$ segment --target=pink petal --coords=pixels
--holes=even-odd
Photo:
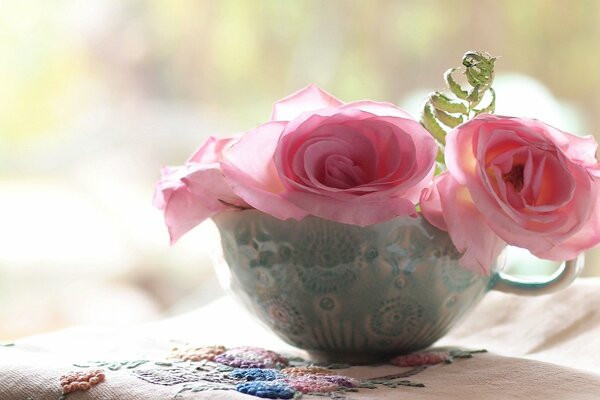
[[[199,199],[203,199],[205,203],[210,204],[213,209],[229,208],[227,204],[243,208],[248,208],[248,205],[232,191],[231,187],[226,182],[224,176],[220,168],[219,164],[210,164],[206,165],[198,166],[195,171],[191,172],[186,177],[182,178],[182,182],[186,184],[192,194]]]
[[[316,86],[311,84],[305,88],[281,100],[274,104],[271,119],[271,121],[289,121],[297,117],[302,113],[330,107],[339,107],[344,103]]]
[[[248,132],[234,145],[222,153],[221,167],[227,183],[231,188],[233,192],[251,206],[259,210],[284,220],[289,218],[302,219],[307,213],[282,198],[281,194],[284,190],[272,159],[281,133],[287,123],[274,121],[262,125]]]
[[[184,166],[172,168],[163,168],[162,173],[162,179],[156,186],[154,200],[155,207],[163,210],[165,222],[173,245],[181,236],[202,222],[216,213],[231,208],[229,204],[239,207],[248,207],[245,203],[234,194],[225,182],[218,164],[200,164],[192,163]]]
[[[580,137],[556,128],[534,119],[522,119],[523,123],[536,127],[544,137],[550,140],[562,150],[564,154],[568,156],[571,160],[576,161],[586,166],[592,166],[598,163],[596,156],[598,148],[598,144],[593,136]]]
[[[438,186],[439,181],[444,178],[447,172],[436,177],[431,185],[423,190],[421,194],[419,203],[422,214],[429,223],[441,230],[446,231],[449,229],[444,218],[443,211]]]
[[[447,172],[438,179],[437,184],[444,220],[447,224],[448,232],[457,250],[463,254],[460,260],[461,265],[474,272],[486,275],[490,274],[490,267],[507,244],[495,233],[491,230],[486,218],[475,206],[467,188],[459,183]]]
[[[377,116],[385,116],[405,118],[405,119],[414,120],[412,116],[405,111],[401,109],[390,103],[384,102],[378,102],[367,100],[362,100],[348,103],[339,108],[341,110],[345,110],[354,109],[370,113]]]
[[[416,211],[415,205],[409,200],[397,197],[369,201],[358,196],[351,200],[346,200],[324,196],[308,192],[288,191],[284,195],[285,198],[302,209],[307,210],[313,215],[326,219],[348,224],[363,226],[384,222],[398,216],[404,216],[415,215]]]
[[[476,155],[477,143],[477,138],[482,121],[476,118],[466,123],[461,125],[448,133],[446,137],[446,144],[444,152],[446,165],[450,173],[460,184],[464,184],[470,178],[476,175],[477,161]]]
[[[596,178],[594,181],[594,192],[591,196],[591,202],[594,206],[590,216],[586,219],[586,223],[581,229],[561,243],[545,251],[532,251],[532,253],[539,257],[558,261],[572,259],[576,257],[582,252],[596,246],[600,243],[600,179]]]
[[[179,176],[181,173],[180,171],[186,167],[165,167],[161,169],[161,180],[156,184],[153,199],[153,206],[158,209],[164,210],[168,202],[170,197],[174,191],[183,185]]]
[[[164,211],[165,223],[168,229],[171,244],[173,244],[183,235],[202,222],[216,213],[216,211],[197,201],[197,199],[189,190],[186,186],[181,186],[170,194],[169,200],[166,204]]]
[[[215,163],[219,162],[220,156],[223,150],[230,146],[238,140],[238,137],[217,138],[211,135],[192,156],[188,161],[188,163],[199,163],[203,164],[210,163]]]

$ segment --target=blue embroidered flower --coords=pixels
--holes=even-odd
[[[246,369],[242,368],[238,368],[229,373],[230,377],[238,379],[244,379],[248,381],[271,381],[284,377],[278,371],[273,369],[251,368]]]
[[[253,381],[251,382],[241,383],[236,385],[236,389],[238,392],[263,398],[280,399],[289,399],[293,397],[295,393],[293,389],[284,383],[277,381]]]

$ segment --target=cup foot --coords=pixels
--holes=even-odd
[[[358,353],[352,352],[337,352],[315,351],[307,351],[310,360],[321,363],[341,364],[358,365],[369,365],[385,363],[398,354],[394,354],[375,352],[362,352]]]

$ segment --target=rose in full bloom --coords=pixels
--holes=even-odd
[[[445,153],[448,172],[436,178],[436,187],[425,192],[422,201],[424,215],[435,225],[447,229],[459,251],[468,247],[472,257],[470,262],[478,261],[483,269],[503,241],[509,244],[528,249],[536,256],[554,260],[570,259],[600,242],[600,181],[599,166],[596,156],[597,144],[592,137],[582,138],[561,131],[536,120],[488,115],[482,115],[456,128],[448,134]],[[484,242],[488,243],[487,249],[480,245]]]
[[[345,104],[314,86],[310,86],[276,103],[270,121],[243,135],[235,145],[223,152],[222,169],[234,193],[253,207],[281,219],[299,219],[309,214],[335,221],[363,226],[386,221],[395,217],[415,214],[419,195],[432,179],[437,148],[432,136],[405,112],[390,104],[370,101],[360,101]]]
[[[154,205],[163,211],[166,224],[170,235],[171,243],[175,242],[184,234],[206,219],[221,211],[231,209],[248,207],[246,203],[233,193],[225,181],[219,163],[221,152],[235,142],[237,138],[218,139],[210,136],[200,148],[183,166],[163,168],[161,172],[162,178],[155,187]]]

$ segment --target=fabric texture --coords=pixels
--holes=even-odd
[[[475,353],[472,358],[457,358],[451,363],[441,363],[421,368],[395,366],[390,364],[351,367],[339,365],[329,373],[313,367],[312,372],[339,374],[364,383],[354,391],[335,392],[334,398],[363,399],[570,399],[600,399],[600,278],[580,278],[571,287],[552,295],[528,298],[494,292],[490,292],[474,312],[435,346],[442,353],[446,348],[487,349],[489,353]],[[13,344],[0,344],[0,399],[56,400],[62,397],[61,378],[73,373],[102,370],[106,379],[67,394],[63,399],[76,400],[96,399],[103,400],[126,399],[136,400],[171,399],[251,399],[255,397],[233,390],[205,390],[236,387],[229,380],[220,378],[209,382],[214,376],[209,359],[224,349],[200,347],[211,345],[261,347],[286,355],[307,358],[307,354],[287,345],[262,328],[230,298],[222,298],[193,313],[132,328],[77,328],[18,340]],[[277,382],[244,385],[267,396],[269,390],[284,396],[287,392]],[[251,372],[254,376],[274,375],[257,369]],[[406,378],[390,381],[372,379],[391,376]],[[313,385],[323,381],[313,377],[303,380]],[[376,389],[367,389],[365,382],[375,383]],[[256,350],[260,354],[273,358],[272,354]],[[195,362],[195,357],[205,357],[206,361]],[[243,352],[256,351],[245,347]],[[235,372],[240,376],[250,374]]]

